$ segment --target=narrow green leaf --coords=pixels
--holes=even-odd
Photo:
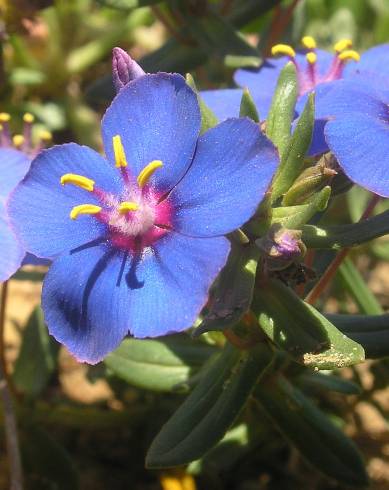
[[[281,0],[246,0],[243,2],[234,2],[232,11],[228,18],[232,23],[238,27],[242,27],[246,24],[261,16],[281,2]]]
[[[268,416],[276,425],[285,438],[299,450],[304,458],[320,471],[332,478],[353,488],[366,486],[368,482],[366,471],[361,457],[353,442],[348,438],[307,398],[296,388],[291,385],[286,379],[280,377],[275,381],[259,384],[255,391],[255,396]]]
[[[379,315],[342,315],[338,314],[334,315],[327,314],[326,316],[338,329],[356,342],[362,345],[366,353],[366,357],[372,359],[389,357],[389,314]]]
[[[237,323],[249,308],[252,300],[254,286],[257,266],[260,253],[259,249],[255,246],[242,246],[232,241],[232,248],[227,263],[219,276],[218,280],[211,297],[211,307],[200,325],[195,331],[195,337],[211,330],[223,330],[231,327]]]
[[[282,70],[278,80],[277,86],[274,94],[266,123],[266,134],[277,147],[282,159],[290,140],[291,123],[294,117],[298,90],[297,89],[297,78],[295,65],[289,61]]]
[[[253,121],[258,122],[260,121],[259,115],[254,101],[248,89],[246,87],[243,91],[243,93],[240,105],[240,111],[239,116],[242,117],[248,117],[252,119]]]
[[[355,383],[331,374],[325,374],[318,372],[306,373],[294,379],[298,386],[302,388],[304,392],[313,393],[319,393],[323,391],[332,391],[342,393],[348,395],[357,395],[361,393],[361,387]]]
[[[160,0],[97,0],[100,4],[108,7],[120,10],[125,10],[125,11],[140,7],[142,7],[158,3],[160,3]]]
[[[33,396],[38,396],[46,386],[51,376],[56,368],[59,345],[49,334],[43,318],[43,313],[40,307],[36,307],[32,313],[23,332],[23,337],[20,351],[14,367],[13,378],[14,383],[18,390],[28,395]]]
[[[358,223],[325,228],[309,225],[303,226],[303,239],[308,248],[325,248],[338,250],[345,247],[353,247],[372,240],[375,238],[389,234],[389,210]]]
[[[261,288],[254,295],[252,310],[258,318],[259,324],[272,341],[280,348],[286,351],[298,361],[304,365],[320,369],[331,369],[349,366],[364,361],[364,352],[362,347],[342,333],[328,320],[314,308],[306,303],[289,288],[279,281],[271,279],[263,283]]]
[[[295,229],[306,228],[304,225],[318,212],[326,210],[331,192],[331,188],[327,186],[316,194],[315,194],[309,202],[301,205],[273,208],[272,224],[279,223],[286,228]],[[306,243],[303,235],[303,241]]]
[[[313,129],[314,117],[314,93],[309,96],[303,112],[299,119],[295,130],[282,156],[281,161],[272,186],[272,199],[275,200],[286,192],[302,171],[304,163],[304,158],[309,148],[311,142]]]
[[[369,315],[382,314],[383,310],[379,303],[373,294],[358,270],[357,270],[352,261],[349,257],[346,257],[338,269],[337,273],[341,278],[345,288],[350,294],[357,304],[361,312]]]
[[[201,125],[200,134],[202,134],[209,129],[217,125],[218,124],[218,120],[216,116],[212,110],[208,107],[201,97],[198,91],[194,80],[191,74],[188,73],[186,76],[186,81],[189,86],[193,89],[196,94],[200,109],[201,117]]]
[[[125,339],[117,349],[106,357],[104,362],[109,369],[119,377],[137,387],[155,391],[168,392],[175,391],[177,386],[186,383],[201,367],[218,349],[192,339],[184,334],[169,336],[151,340]]]
[[[261,64],[262,59],[257,56],[237,55],[230,55],[232,54],[224,56],[224,63],[226,67],[234,69],[243,68],[241,67],[250,68],[258,68]]]
[[[239,352],[228,344],[219,357],[209,368],[193,391],[181,406],[164,426],[151,445],[146,458],[146,467],[151,468],[160,468],[183,465],[201,457],[220,441],[243,407],[256,382],[268,365],[272,357],[270,349],[264,344],[260,344],[257,349],[250,352]]]

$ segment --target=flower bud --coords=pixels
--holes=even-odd
[[[280,224],[274,224],[269,230],[266,236],[263,237],[256,240],[256,244],[260,249],[266,261],[267,267],[270,270],[280,270],[286,268],[294,261],[302,257],[305,253],[306,249],[301,239],[302,232],[299,230],[291,230],[283,228]]]
[[[136,61],[133,60],[125,51],[118,47],[114,47],[112,54],[112,68],[113,80],[117,93],[123,88],[131,81],[145,74],[145,72]]]

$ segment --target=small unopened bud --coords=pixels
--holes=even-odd
[[[114,47],[112,54],[112,68],[113,80],[117,93],[123,88],[131,81],[145,74],[145,72],[136,61],[133,60],[125,51],[118,47]]]
[[[283,228],[280,224],[274,224],[269,230],[266,236],[256,240],[256,244],[261,251],[266,261],[269,270],[280,270],[285,268],[290,265],[290,263],[304,256],[306,251],[306,248],[301,239],[302,232],[299,230],[291,230]]]
[[[306,168],[295,181],[285,195],[282,202],[283,206],[288,206],[302,204],[308,200],[311,196],[321,190],[325,186],[337,175],[337,171],[332,168],[332,160],[325,155],[313,166]]]

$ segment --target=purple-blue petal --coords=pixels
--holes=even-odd
[[[60,342],[80,361],[96,363],[118,346],[123,337],[130,333],[139,338],[159,336],[183,330],[191,326],[207,300],[209,287],[225,263],[229,250],[229,242],[223,237],[204,239],[195,239],[171,233],[156,242],[154,248],[145,251],[141,259],[134,259],[123,252],[101,245],[62,256],[54,262],[44,281],[42,303],[46,322],[50,332]]]
[[[0,258],[0,282],[7,280],[11,276],[13,275],[20,266],[24,256],[25,252],[14,232],[11,227],[6,215],[3,203],[0,203],[0,251],[1,249]]]
[[[28,251],[39,257],[51,258],[61,253],[98,238],[104,235],[105,227],[94,218],[90,216],[81,216],[76,220],[71,220],[69,216],[71,210],[74,206],[87,203],[99,205],[96,195],[70,184],[63,186],[60,183],[61,176],[67,173],[79,174],[94,180],[97,187],[107,192],[120,193],[122,186],[120,172],[93,150],[87,147],[71,143],[44,150],[32,163],[30,170],[25,178],[12,194],[8,207],[11,220]]]
[[[375,46],[363,53],[359,62],[348,62],[344,70],[344,76],[347,77],[354,75],[354,73],[358,73],[362,75],[369,73],[372,74],[376,74],[380,76],[389,78],[389,43],[388,43]]]
[[[325,128],[325,134],[327,142],[331,150],[335,155],[342,169],[351,180],[361,186],[381,196],[389,197],[389,117],[385,120],[368,114],[355,112],[346,114],[328,122]]]
[[[30,166],[31,160],[25,153],[11,148],[0,148],[0,199],[5,200],[9,194],[23,178],[26,174]]]
[[[373,117],[381,117],[386,118],[389,111],[388,107],[389,97],[370,78],[366,79],[356,77],[351,79],[335,81],[327,85],[323,85],[318,88],[315,104],[315,115],[317,119],[333,118],[339,116],[341,117],[347,114],[354,114],[359,113],[369,115]]]
[[[175,75],[160,73],[153,75],[146,75],[136,79],[121,90],[108,109],[102,121],[102,131],[105,150],[108,158],[114,165],[115,161],[112,142],[114,136],[120,135],[125,152],[130,172],[135,178],[152,160],[159,160],[163,161],[163,167],[153,174],[150,182],[162,192],[170,190],[180,179],[187,169],[193,156],[201,122],[200,113],[196,95],[180,75]]]
[[[181,233],[199,237],[223,235],[234,230],[245,223],[254,214],[268,187],[279,162],[278,154],[273,145],[261,132],[257,124],[247,118],[241,119],[230,119],[211,129],[200,137],[192,166],[182,180],[173,190],[169,197],[176,209],[173,224],[173,228]]]
[[[205,103],[214,113],[221,122],[228,118],[233,117],[239,117],[240,105],[243,93],[242,89],[233,89],[208,90],[200,92],[201,97]]]

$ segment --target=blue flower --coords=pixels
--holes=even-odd
[[[324,128],[325,138],[330,149],[334,154],[346,175],[355,183],[383,197],[389,197],[389,76],[382,78],[377,75],[370,76],[366,74],[362,77],[356,77],[352,80],[339,80],[333,87],[321,100],[317,108],[318,116],[329,119]]]
[[[235,72],[234,79],[238,86],[248,88],[257,106],[261,119],[266,119],[279,76],[282,69],[289,60],[296,65],[297,73],[299,97],[296,105],[296,113],[300,114],[307,100],[307,96],[312,90],[316,90],[316,101],[332,88],[332,82],[344,78],[352,78],[356,75],[374,73],[389,74],[389,44],[377,46],[367,51],[360,57],[358,53],[351,49],[351,41],[346,39],[341,40],[334,45],[334,54],[316,48],[316,42],[311,36],[305,36],[302,41],[306,49],[296,53],[293,48],[287,45],[275,45],[272,51],[273,55],[286,55],[279,58],[266,59],[259,69],[240,69]],[[201,95],[206,104],[212,109],[220,120],[239,114],[240,101],[243,93],[242,89],[204,90]],[[323,137],[324,122],[316,122],[310,154],[318,154],[327,150],[327,146]]]
[[[30,135],[33,118],[32,114],[25,114],[24,119],[24,135],[16,135],[11,137],[9,126],[10,115],[6,113],[0,113],[0,247],[2,251],[0,258],[0,281],[5,281],[16,272],[25,257],[26,252],[16,235],[10,223],[9,217],[6,208],[7,202],[11,193],[23,178],[26,174],[30,166],[33,155],[39,151],[40,146],[34,147],[31,143]]]
[[[38,156],[24,180],[14,193],[9,207],[12,218],[29,250],[39,256],[55,258],[43,284],[42,305],[49,330],[78,360],[95,363],[116,347],[128,333],[140,338],[158,336],[183,330],[191,326],[205,303],[210,285],[225,263],[229,252],[229,241],[223,236],[246,222],[253,214],[267,189],[278,164],[278,156],[273,146],[260,132],[257,125],[248,119],[230,119],[199,137],[200,114],[196,95],[179,75],[158,74],[139,77],[120,90],[102,120],[102,133],[107,160],[90,148],[70,143],[44,151]]]
[[[313,90],[317,85],[342,78],[346,69],[346,62],[350,60],[359,61],[359,54],[351,49],[351,40],[342,40],[334,45],[334,54],[316,48],[316,43],[312,37],[306,35],[302,41],[305,48],[303,51],[297,52],[288,45],[279,44],[273,47],[272,52],[274,56],[282,55],[281,57],[266,59],[258,69],[238,69],[234,75],[234,80],[239,87],[248,88],[257,105],[262,119],[266,119],[277,82],[282,69],[288,61],[292,61],[296,66],[298,82],[298,89],[300,98]],[[240,100],[242,93],[242,89],[227,89],[226,91],[218,90],[203,91],[202,95],[205,101],[222,120],[226,116],[218,111],[222,107],[219,103],[221,95],[214,92],[224,92],[225,100],[230,107],[229,116],[236,115],[239,111]],[[302,109],[303,103],[299,101],[297,110]],[[355,70],[355,61],[351,73]],[[364,56],[369,56],[367,51]]]

